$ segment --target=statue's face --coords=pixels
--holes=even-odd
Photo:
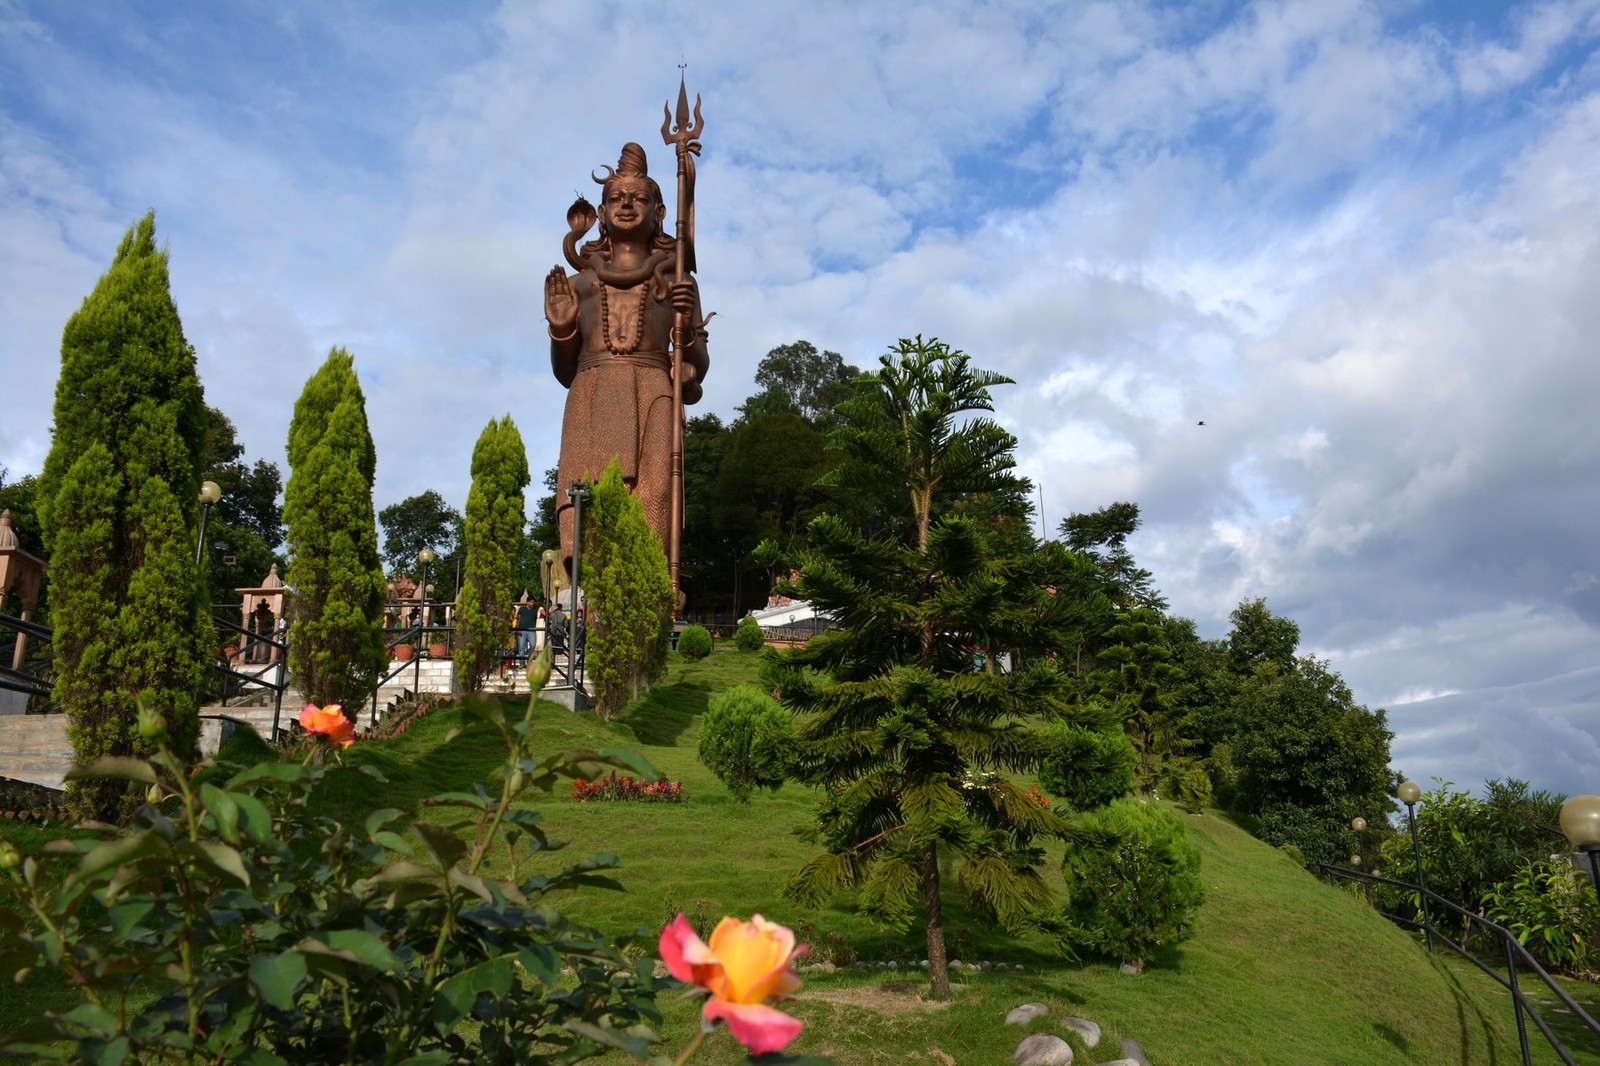
[[[647,180],[631,176],[617,176],[606,182],[599,215],[608,233],[615,237],[625,238],[651,235],[656,231],[664,214],[664,206],[660,203]]]

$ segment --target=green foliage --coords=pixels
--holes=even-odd
[[[678,634],[677,649],[679,655],[690,661],[697,661],[711,654],[713,643],[710,633],[705,627],[698,625],[689,625]]]
[[[364,400],[349,352],[335,346],[321,368],[308,381],[295,407],[288,438],[287,456],[291,471],[283,505],[290,559],[287,583],[296,590],[290,605],[289,663],[294,682],[311,703],[356,708],[370,697],[387,662],[382,625],[386,588],[377,548],[372,496],[376,456],[366,417]]]
[[[1268,609],[1265,598],[1257,598],[1241,602],[1229,616],[1233,626],[1228,639],[1229,652],[1233,667],[1238,673],[1247,674],[1258,664],[1270,663],[1286,668],[1293,665],[1300,635],[1299,626],[1291,620],[1274,614]]]
[[[1232,761],[1238,772],[1236,808],[1258,819],[1262,838],[1273,844],[1295,843],[1312,862],[1340,862],[1350,853],[1344,835],[1353,816],[1369,818],[1390,809],[1393,778],[1389,766],[1391,734],[1384,713],[1356,704],[1346,684],[1326,663],[1307,656],[1286,666],[1272,661],[1261,661],[1240,685],[1236,702],[1240,729],[1232,744]]]
[[[783,756],[792,720],[776,701],[764,691],[752,685],[738,685],[712,698],[707,711],[701,720],[698,753],[700,760],[726,786],[739,802],[747,802],[755,788],[762,787],[776,789],[782,785]]]
[[[1484,799],[1454,788],[1450,782],[1436,781],[1435,788],[1423,794],[1415,809],[1418,844],[1429,889],[1471,911],[1479,910],[1491,895],[1513,883],[1525,866],[1545,860],[1552,848],[1565,846],[1559,838],[1540,827],[1557,824],[1563,797],[1529,789],[1527,782],[1513,779],[1488,781]],[[1416,852],[1407,831],[1382,841],[1377,864],[1393,879],[1416,882]],[[1472,934],[1453,911],[1433,914],[1434,922],[1461,938]],[[1380,897],[1396,907],[1416,907],[1415,893],[1384,887]]]
[[[1594,972],[1600,953],[1593,936],[1600,917],[1595,892],[1588,878],[1574,868],[1566,856],[1526,861],[1511,879],[1484,895],[1488,917],[1509,929],[1532,955],[1548,967],[1575,976]]]
[[[1137,782],[1139,789],[1152,793],[1172,762],[1193,743],[1185,736],[1186,724],[1178,709],[1186,691],[1183,671],[1171,663],[1172,654],[1159,611],[1147,607],[1119,612],[1116,624],[1103,637],[1111,645],[1100,653],[1101,667],[1088,678],[1087,686],[1118,710],[1124,731],[1138,753]]]
[[[467,501],[464,532],[465,550],[463,585],[457,602],[454,669],[458,690],[474,693],[497,663],[507,642],[517,592],[511,581],[525,523],[523,491],[529,483],[529,470],[523,440],[509,415],[487,424],[474,449],[471,466],[472,482]]]
[[[1072,828],[1015,782],[992,771],[1035,772],[1052,751],[1033,727],[1038,715],[1066,717],[1065,682],[1044,644],[1066,618],[1067,599],[1051,594],[1064,553],[1035,553],[995,534],[987,504],[961,516],[940,513],[1014,488],[1012,437],[991,420],[972,413],[993,410],[988,388],[1007,379],[972,368],[967,355],[920,339],[902,342],[883,357],[878,374],[860,378],[829,443],[869,485],[907,487],[899,538],[869,538],[833,516],[817,517],[809,527],[811,554],[800,569],[796,591],[836,620],[838,628],[777,656],[776,687],[797,718],[788,766],[791,778],[831,790],[809,835],[823,849],[799,870],[786,889],[793,900],[816,903],[840,889],[857,888],[863,911],[897,928],[924,920],[933,996],[949,997],[939,854],[959,856],[956,877],[971,907],[1011,933],[1043,926],[1051,897],[1039,870],[1042,837],[1071,836]],[[1025,664],[1010,674],[993,668],[998,652],[1017,653]],[[984,667],[973,671],[973,648],[983,652]],[[900,506],[885,500],[883,514]]]
[[[618,887],[604,872],[618,861],[605,854],[557,869],[532,869],[551,849],[537,812],[514,804],[527,789],[550,791],[559,778],[591,778],[607,764],[652,771],[635,757],[580,751],[541,759],[529,742],[532,699],[524,715],[508,714],[500,703],[474,703],[469,710],[507,753],[497,788],[440,793],[424,803],[434,814],[410,823],[399,809],[378,809],[351,825],[311,812],[311,798],[351,769],[321,765],[324,749],[314,746],[302,761],[261,762],[216,784],[199,782],[163,741],[154,715],[140,720],[158,750],[150,760],[104,758],[81,776],[132,782],[148,795],[131,826],[106,837],[46,849],[22,862],[8,843],[0,866],[17,909],[0,909],[0,964],[7,973],[51,969],[72,983],[82,1002],[1,1037],[3,1050],[60,1061],[408,1062],[572,1062],[614,1045],[645,1057],[659,987],[648,959],[630,962],[602,934],[567,921],[547,901],[557,891],[570,903],[583,889]],[[490,869],[491,852],[507,860]]]
[[[1141,608],[1166,609],[1166,602],[1155,589],[1151,572],[1136,565],[1126,544],[1127,538],[1136,532],[1141,521],[1138,505],[1130,502],[1118,502],[1091,513],[1072,513],[1060,523],[1060,531],[1069,548],[1092,558],[1108,593],[1119,610]]]
[[[1100,808],[1127,795],[1133,787],[1138,755],[1131,740],[1119,729],[1108,724],[1094,729],[1081,724],[1058,721],[1046,728],[1043,735],[1050,752],[1037,769],[1040,782],[1048,792],[1073,810],[1088,811]]]
[[[755,369],[755,384],[766,394],[775,394],[814,426],[824,430],[832,426],[834,408],[850,396],[852,382],[860,373],[859,369],[845,363],[838,353],[831,351],[819,352],[811,342],[801,339],[791,344],[776,346],[765,355]],[[748,416],[760,397],[752,397],[741,410]]]
[[[628,490],[615,459],[593,489],[592,500],[585,509],[582,585],[594,617],[587,636],[586,668],[588,678],[595,684],[598,713],[609,719],[663,674],[668,649],[673,597],[666,556],[644,516],[642,505]]]
[[[753,652],[761,650],[765,645],[766,641],[763,629],[755,619],[749,616],[744,616],[735,631],[734,640],[735,645],[740,651]]]
[[[420,579],[423,570],[416,557],[426,547],[435,552],[434,573],[443,573],[461,551],[462,515],[449,505],[436,490],[429,489],[382,509],[377,516],[384,533],[382,560],[390,575]]]
[[[1086,819],[1087,826],[1102,835],[1098,842],[1069,845],[1062,865],[1068,899],[1066,912],[1075,929],[1074,940],[1079,947],[1101,953],[1140,969],[1153,950],[1180,942],[1192,934],[1195,915],[1204,898],[1199,850],[1189,841],[1183,819],[1156,805],[1123,799]]]
[[[136,699],[168,716],[174,749],[188,756],[198,733],[198,710],[215,640],[202,583],[193,563],[205,411],[192,348],[186,341],[169,289],[167,254],[156,247],[152,213],[129,228],[108,270],[64,328],[52,444],[37,486],[37,507],[50,564],[56,700],[68,714],[75,755],[80,761],[147,750],[133,732]],[[79,801],[103,815],[116,814],[127,785],[113,781],[80,783],[72,789]]]
[[[1013,491],[1023,482],[1013,474],[1016,439],[991,418],[976,413],[994,410],[988,388],[1013,382],[1002,375],[974,368],[968,355],[935,339],[902,339],[881,357],[878,372],[858,377],[853,396],[835,409],[841,421],[829,437],[829,448],[842,454],[845,462],[825,475],[824,484],[835,485],[851,483],[891,487],[906,486],[907,496],[884,499],[884,514],[890,515],[906,506],[907,523],[896,532],[923,551],[935,513],[963,497]]]

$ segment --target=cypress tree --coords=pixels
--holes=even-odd
[[[465,551],[463,582],[456,609],[455,673],[459,688],[475,692],[505,646],[510,630],[509,615],[513,602],[512,574],[526,524],[524,494],[530,476],[524,443],[510,415],[488,424],[475,445],[471,465],[472,482],[467,502],[464,529]]]
[[[594,617],[587,636],[586,671],[595,686],[598,712],[609,719],[664,672],[673,602],[670,575],[661,543],[649,526],[640,503],[626,488],[618,463],[614,459],[594,489],[584,515],[583,590]]]
[[[39,484],[39,512],[51,565],[57,699],[70,718],[69,734],[79,761],[145,751],[133,728],[138,701],[164,715],[176,751],[192,753],[213,631],[194,557],[204,420],[203,392],[169,287],[168,254],[155,244],[153,211],[130,228],[118,248],[112,265],[64,328],[52,443]],[[104,816],[114,814],[126,787],[120,782],[91,782],[73,786],[81,803]]]
[[[349,352],[334,346],[323,366],[309,379],[295,406],[286,453],[290,468],[283,515],[287,529],[288,583],[295,591],[290,605],[289,662],[294,683],[309,700],[317,705],[341,704],[349,715],[372,694],[386,662],[382,624],[385,595],[372,497],[375,457],[362,394]]]

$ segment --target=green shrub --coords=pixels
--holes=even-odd
[[[1546,965],[1574,976],[1594,969],[1597,959],[1593,933],[1600,913],[1591,883],[1564,857],[1526,862],[1512,879],[1484,896],[1489,917],[1509,929],[1530,953]]]
[[[508,757],[496,787],[443,793],[423,802],[433,812],[425,822],[391,809],[374,811],[361,823],[345,825],[308,810],[308,800],[338,775],[371,770],[340,766],[328,743],[309,742],[305,759],[261,762],[215,784],[198,782],[167,744],[161,719],[141,711],[139,733],[158,751],[149,759],[105,758],[75,776],[134,783],[146,800],[128,827],[22,858],[12,844],[0,841],[0,880],[11,902],[0,910],[0,967],[7,975],[37,968],[72,986],[82,1000],[70,1013],[50,1014],[0,1039],[0,1051],[95,1062],[569,1062],[592,1056],[659,1020],[653,997],[670,982],[654,977],[650,959],[632,962],[600,933],[573,924],[552,909],[552,894],[609,884],[599,871],[617,861],[605,855],[534,875],[529,868],[546,847],[538,813],[517,801],[529,787],[549,791],[560,777],[593,777],[605,763],[654,773],[635,759],[580,752],[543,758],[529,744],[528,712],[507,714],[499,701],[473,702],[470,715],[504,739]]]
[[[712,652],[712,639],[708,629],[699,625],[690,625],[679,634],[677,650],[682,657],[690,661],[697,661],[704,658]]]
[[[1068,894],[1067,915],[1074,927],[1074,946],[1106,955],[1141,970],[1152,949],[1188,938],[1204,894],[1200,874],[1200,851],[1188,841],[1183,820],[1160,806],[1122,799],[1084,820],[1086,826],[1105,835],[1102,843],[1069,843],[1062,867]]]
[[[745,616],[739,623],[734,636],[734,642],[739,651],[752,652],[760,650],[766,643],[764,631],[753,617]]]
[[[1073,811],[1095,810],[1127,795],[1133,785],[1137,753],[1130,739],[1119,729],[1097,730],[1077,724],[1053,723],[1044,732],[1054,754],[1038,768],[1039,780],[1046,790]]]
[[[699,758],[728,788],[739,802],[747,802],[755,787],[777,788],[782,782],[782,753],[792,718],[766,693],[753,685],[738,685],[713,698],[700,722]]]
[[[1170,760],[1164,767],[1160,777],[1160,791],[1162,796],[1179,804],[1189,814],[1201,814],[1213,797],[1213,784],[1204,762],[1190,757],[1180,756]]]

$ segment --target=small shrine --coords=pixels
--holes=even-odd
[[[281,659],[281,650],[266,641],[275,638],[281,640],[287,625],[286,614],[289,590],[285,587],[274,562],[258,587],[234,589],[241,595],[241,626],[249,632],[240,634],[236,650],[229,656],[242,663],[259,664],[275,663]]]

